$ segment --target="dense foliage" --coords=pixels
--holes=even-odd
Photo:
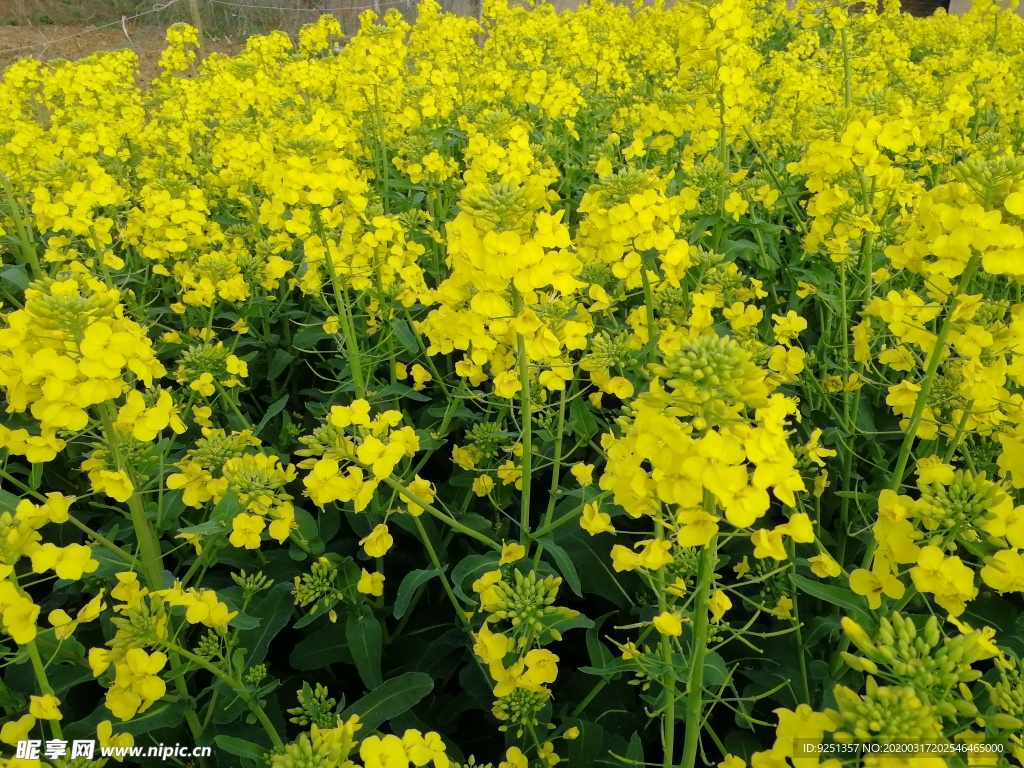
[[[1024,760],[1024,101],[1024,20],[982,0],[962,19],[808,3],[707,0],[630,8],[597,0],[572,12],[487,4],[481,25],[422,0],[416,24],[368,13],[349,41],[327,15],[293,41],[281,32],[250,39],[243,54],[198,59],[191,27],[171,27],[161,77],[138,88],[132,52],[8,66],[0,86],[0,385],[7,405],[0,424],[0,704],[5,755],[22,739],[214,745],[203,766],[307,767],[694,765],[765,768],[854,765],[858,753],[805,753],[797,740],[996,744],[1000,754],[955,753],[954,764],[1008,764]],[[0,766],[104,764],[44,755],[39,759],[0,758]],[[866,764],[945,763],[933,754],[870,756]]]

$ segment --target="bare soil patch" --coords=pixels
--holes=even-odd
[[[0,26],[0,70],[19,58],[34,57],[43,60],[62,59],[78,59],[100,51],[128,48],[136,52],[139,59],[139,82],[147,82],[159,74],[158,60],[165,45],[164,28],[152,25],[133,28],[129,23],[124,29],[121,25],[98,29],[89,25],[48,25],[34,25]],[[233,54],[243,49],[245,43],[224,38],[211,40],[207,38],[207,52],[215,51]]]

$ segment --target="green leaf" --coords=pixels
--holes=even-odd
[[[705,656],[704,677],[704,684],[708,686],[721,686],[728,678],[729,672],[724,660],[718,653],[712,651]]]
[[[574,425],[579,433],[588,437],[593,437],[599,432],[597,423],[593,415],[589,409],[580,398],[575,398],[571,401],[570,410],[570,424]]]
[[[250,615],[260,623],[253,629],[240,632],[239,636],[243,644],[249,651],[246,663],[251,666],[260,663],[265,657],[271,642],[278,632],[287,625],[291,617],[294,605],[292,594],[293,584],[286,582],[276,583],[260,600],[254,601],[255,605],[249,611]]]
[[[426,697],[433,688],[433,681],[430,676],[419,672],[410,672],[389,680],[375,687],[373,691],[346,709],[341,716],[344,720],[354,714],[359,716],[361,726],[360,737],[364,737],[385,722],[406,712]]]
[[[614,657],[605,645],[600,641],[600,629],[606,619],[614,614],[614,612],[609,612],[595,620],[593,626],[588,629],[586,633],[586,642],[590,663],[594,667],[602,667],[612,662]]]
[[[604,741],[604,729],[596,723],[575,718],[571,718],[564,721],[566,726],[578,728],[580,733],[576,739],[568,741],[568,764],[574,768],[584,768],[595,765],[602,752]]]
[[[321,340],[328,338],[328,334],[323,331],[321,324],[318,323],[313,325],[303,328],[295,334],[292,340],[292,346],[297,349],[303,350],[313,347]]]
[[[19,289],[23,291],[28,288],[30,281],[24,266],[20,265],[15,265],[3,270],[0,274],[0,278],[14,285]]]
[[[403,347],[410,353],[415,354],[419,352],[419,347],[414,332],[406,321],[402,319],[396,319],[391,322],[391,327]]]
[[[295,359],[295,354],[282,348],[276,350],[268,368],[268,379],[277,379],[284,371]]]
[[[866,600],[861,596],[857,595],[850,590],[825,584],[794,574],[790,574],[790,579],[794,586],[802,592],[847,610],[857,622],[866,628],[873,628],[875,623],[869,612]]]
[[[267,753],[267,749],[240,738],[223,735],[217,735],[214,739],[217,746],[221,749],[230,754],[245,758],[256,760],[262,764]]]
[[[292,651],[289,661],[294,669],[301,672],[325,668],[336,663],[353,663],[353,658],[348,646],[347,636],[333,623],[312,633],[298,642]]]
[[[424,394],[401,382],[397,382],[380,390],[377,394],[381,399],[389,399],[394,398],[414,400],[420,402],[430,402],[432,398]]]
[[[634,732],[631,736],[625,757],[636,765],[640,765],[644,764],[644,752],[642,742],[638,733]]]
[[[400,584],[394,606],[393,617],[400,620],[406,612],[416,590],[434,577],[444,573],[447,569],[447,565],[440,569],[428,569],[414,570],[407,574]]]
[[[67,726],[64,730],[64,738],[77,739],[95,738],[97,725],[104,720],[111,720],[117,722],[116,730],[137,736],[165,728],[175,728],[184,720],[185,706],[183,702],[158,702],[144,712],[123,723],[115,719],[103,703],[86,718]]]
[[[284,395],[272,404],[269,408],[261,421],[254,431],[254,435],[258,436],[266,426],[272,418],[284,409],[289,399],[289,395]]]
[[[373,691],[383,683],[381,669],[382,633],[378,619],[370,613],[361,618],[350,612],[346,624],[346,634],[350,651],[360,676],[367,688]]]
[[[629,581],[633,575],[628,573],[618,574],[612,571],[610,554],[611,544],[607,537],[591,537],[576,526],[572,531],[573,526],[564,526],[557,531],[563,532],[559,537],[559,542],[573,562],[579,573],[582,587],[587,593],[597,595],[616,604],[621,608],[626,608],[633,603],[630,593],[623,585],[622,581]]]
[[[582,590],[579,576],[572,560],[563,548],[555,543],[551,535],[544,535],[537,540],[544,545],[544,550],[552,556],[559,571],[569,586],[576,595],[582,597]]]
[[[463,600],[468,603],[474,603],[475,599],[469,597],[463,590],[463,586],[470,580],[474,581],[485,573],[496,569],[500,556],[497,552],[489,554],[479,554],[467,556],[456,566],[452,573],[453,591]]]

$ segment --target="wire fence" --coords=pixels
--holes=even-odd
[[[331,14],[339,20],[347,33],[357,30],[359,13],[370,8],[381,15],[394,7],[410,20],[415,16],[416,0],[194,0],[63,0],[0,0],[0,55],[25,50],[29,56],[33,50],[102,30],[123,27],[127,36],[130,30],[162,29],[178,21],[192,22],[195,10],[200,14],[204,30],[209,36],[236,39],[273,30],[283,30],[293,35],[305,24],[313,22],[322,14]],[[14,46],[4,45],[4,29],[10,27],[26,27],[38,31],[46,39],[36,43]],[[466,15],[477,15],[480,0],[440,0],[445,11]],[[64,27],[81,28],[58,35],[46,35],[47,28],[63,31]]]
[[[178,22],[201,23],[207,51],[238,52],[250,35],[281,29],[295,38],[302,26],[314,22],[323,14],[331,14],[339,21],[346,36],[358,31],[360,14],[369,8],[381,15],[395,8],[410,22],[415,18],[417,0],[0,0],[0,78],[5,67],[19,58],[28,57],[43,59],[67,58],[76,59],[96,51],[123,48],[132,48],[139,57],[141,78],[145,81],[159,73],[159,53],[163,46],[166,27]],[[477,17],[482,0],[438,0],[445,11]],[[553,0],[557,3],[575,3],[579,0]]]

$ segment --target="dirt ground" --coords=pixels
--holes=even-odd
[[[44,25],[0,26],[0,70],[18,58],[31,56],[44,60],[59,58],[78,59],[98,51],[131,48],[139,56],[140,80],[146,82],[159,74],[158,64],[160,53],[165,44],[163,28],[153,26],[132,28],[129,24],[126,32],[120,25],[97,30],[90,26]],[[207,41],[207,50],[229,53],[238,53],[245,43],[222,38]]]

